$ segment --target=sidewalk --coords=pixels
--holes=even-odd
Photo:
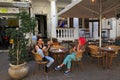
[[[115,61],[113,65],[113,68],[111,69],[105,69],[105,70],[101,67],[103,66],[97,66],[97,63],[96,62],[90,63],[89,59],[88,58],[84,60],[84,66],[83,70],[77,68],[79,66],[76,66],[76,68],[71,74],[67,76],[66,76],[62,73],[64,73],[64,70],[60,71],[56,71],[52,70],[48,73],[49,74],[43,75],[40,71],[38,72],[34,75],[33,76],[34,65],[34,61],[29,62],[30,70],[28,75],[23,79],[21,80],[120,80],[120,54],[118,60],[116,60]],[[10,78],[7,71],[9,67],[8,57],[8,53],[6,52],[0,52],[0,64],[1,62],[0,67],[0,80],[14,80]],[[118,62],[116,63],[115,63],[116,61]]]

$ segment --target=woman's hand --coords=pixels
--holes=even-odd
[[[50,46],[54,43],[51,41],[48,41],[47,43],[49,47],[50,44]]]
[[[79,51],[78,49],[78,52],[82,52],[84,51],[80,49]]]
[[[35,48],[36,51],[40,48],[36,45]]]
[[[45,46],[41,49],[44,51],[46,51],[47,48]]]

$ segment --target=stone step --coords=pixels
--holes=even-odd
[[[0,52],[9,52],[9,50],[0,50]]]

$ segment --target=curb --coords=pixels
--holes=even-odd
[[[0,52],[9,52],[9,50],[0,50]]]

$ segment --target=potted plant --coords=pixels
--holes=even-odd
[[[28,60],[27,54],[28,56],[27,47],[29,39],[30,38],[26,38],[26,34],[30,32],[33,32],[35,25],[35,19],[30,17],[30,15],[26,12],[22,12],[18,14],[17,17],[20,21],[20,27],[16,28],[17,29],[9,28],[7,29],[6,32],[9,36],[10,34],[10,44],[12,45],[9,49],[9,54],[10,68],[8,70],[9,75],[13,78],[16,79],[20,79],[27,75],[29,68],[27,64],[26,64]]]

